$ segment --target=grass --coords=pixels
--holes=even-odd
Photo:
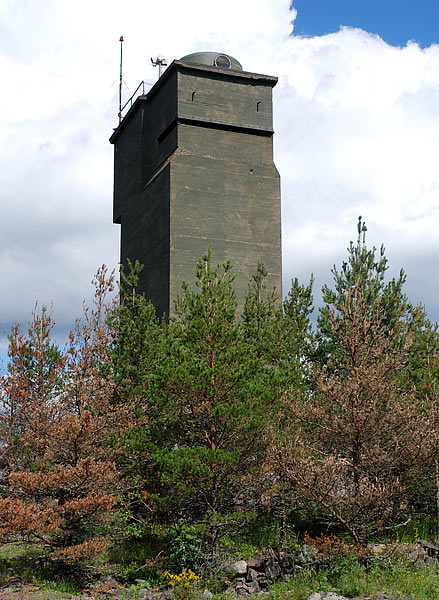
[[[338,574],[332,576],[324,571],[304,571],[284,582],[272,585],[270,591],[260,597],[270,600],[305,600],[312,592],[324,592],[333,591],[349,598],[356,598],[370,595],[373,599],[378,592],[383,592],[395,598],[407,597],[416,600],[437,600],[439,596],[439,573],[437,569],[426,567],[415,569],[412,565],[402,564],[385,567],[375,564],[367,571],[357,563],[342,565]]]
[[[33,583],[38,586],[42,589],[50,591],[56,591],[64,593],[68,593],[74,595],[81,595],[81,590],[78,586],[77,582],[71,579],[63,579],[63,578],[56,580],[46,580],[40,581],[34,578]]]
[[[301,571],[287,580],[273,585],[261,598],[267,600],[306,600],[311,593],[333,591],[349,598],[374,597],[379,592],[386,593],[392,598],[409,598],[413,600],[437,600],[439,596],[439,566],[427,566],[415,567],[410,561],[405,547],[401,545],[397,554],[391,552],[371,559],[358,558],[354,551],[345,553],[334,547],[339,554],[333,553],[329,569],[309,569]],[[0,547],[0,584],[13,577],[17,577],[22,581],[36,585],[42,590],[73,595],[80,594],[81,590],[79,579],[74,572],[61,571],[49,561],[45,561],[40,552],[30,546],[18,542]],[[125,592],[127,598],[137,598],[137,588],[148,586],[144,582],[129,586],[128,582],[140,578],[145,579],[152,585],[163,583],[160,568],[156,571],[156,565],[148,563],[147,556],[150,547],[139,540],[131,548],[121,547],[117,558],[126,564],[117,564],[118,570],[127,582]],[[224,540],[223,549],[228,559],[255,557],[261,555],[261,548],[243,538]],[[222,588],[223,581],[220,571],[215,579],[206,578],[198,587],[202,590],[205,586],[212,591]],[[184,589],[185,597],[179,600],[192,600],[196,591]],[[233,596],[222,594],[215,594],[215,600],[230,600]],[[260,533],[259,543],[264,538]]]
[[[395,530],[395,539],[400,542],[406,542],[410,543],[417,540],[422,539],[430,541],[434,543],[436,536],[436,525],[435,520],[430,516],[424,515],[421,517],[412,519],[405,525]]]
[[[46,562],[40,550],[24,542],[16,542],[3,545],[0,548],[0,583],[6,583],[11,578],[17,578],[24,582],[31,583],[45,590],[66,593],[73,595],[80,594],[81,588],[74,570],[70,573],[60,569],[56,563]]]

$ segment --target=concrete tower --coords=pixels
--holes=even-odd
[[[152,301],[159,315],[172,313],[173,300],[181,291],[182,280],[193,281],[196,262],[212,244],[214,263],[230,259],[234,267],[238,310],[242,309],[248,283],[255,272],[258,261],[263,262],[268,271],[268,286],[275,286],[281,296],[281,237],[279,176],[273,161],[272,88],[277,84],[277,78],[243,71],[238,61],[224,54],[207,52],[189,55],[173,61],[148,94],[138,97],[109,140],[114,146],[114,204],[113,221],[121,225],[121,262],[138,260],[144,265],[138,290]]]

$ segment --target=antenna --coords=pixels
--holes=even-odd
[[[119,113],[118,111],[119,123],[119,125],[122,119],[122,81],[123,83],[122,74],[122,60],[123,56],[122,51],[122,47],[124,39],[123,36],[120,36],[120,72],[119,93]]]
[[[166,67],[168,63],[167,59],[166,59],[161,56],[157,56],[155,59],[151,57],[151,62],[154,67],[159,67],[159,79],[162,75],[164,65]]]

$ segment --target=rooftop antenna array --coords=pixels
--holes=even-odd
[[[130,103],[132,104],[133,98],[141,87],[144,95],[145,91],[145,84],[150,85],[154,85],[148,82],[142,81],[134,93],[125,105],[122,108],[122,96],[123,74],[123,47],[124,37],[120,36],[119,40],[120,44],[120,66],[119,89],[119,104],[118,119],[120,124],[122,120],[122,112],[126,106]],[[159,55],[155,58],[151,57],[151,62],[154,67],[159,67],[159,78],[162,76],[163,70],[168,64],[168,60]]]
[[[166,59],[161,56],[157,56],[155,59],[151,57],[151,62],[154,67],[159,67],[159,79],[162,75],[163,69],[163,67],[167,66],[168,62],[167,59]]]

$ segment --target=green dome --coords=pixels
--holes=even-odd
[[[224,53],[212,52],[197,52],[182,57],[180,60],[193,63],[214,66],[225,69],[240,70],[242,71],[242,65],[233,57]]]

